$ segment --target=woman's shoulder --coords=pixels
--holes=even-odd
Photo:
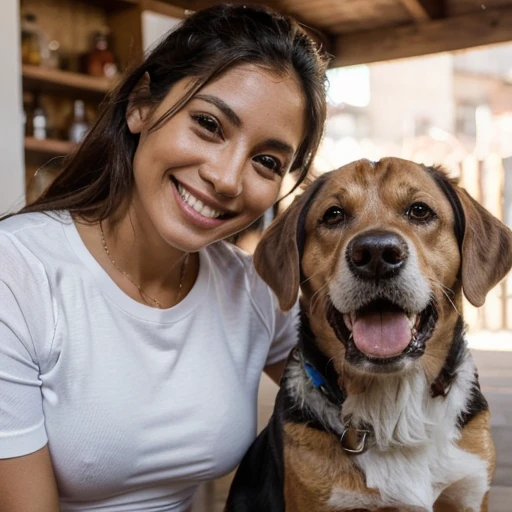
[[[33,213],[25,213],[15,214],[4,219],[0,221],[0,232],[5,233],[14,233],[22,229],[27,228],[32,225],[40,225],[44,224],[45,215],[41,212],[35,212]]]
[[[26,246],[26,241],[33,239],[34,235],[39,238],[46,229],[46,220],[43,213],[33,213],[17,214],[0,221],[0,245],[4,258],[15,252],[23,251],[23,247]],[[30,243],[27,245],[30,247]]]
[[[0,251],[3,265],[0,269],[0,276],[6,274],[6,265],[11,276],[16,268],[21,272],[30,267],[34,270],[38,268],[42,272],[44,266],[43,262],[54,251],[62,251],[62,231],[60,227],[63,222],[69,222],[70,217],[68,213],[42,212],[34,212],[15,215],[0,221]]]
[[[18,308],[28,317],[42,319],[42,309],[50,311],[51,309],[43,308],[43,304],[51,304],[51,288],[46,261],[48,251],[54,244],[52,232],[52,225],[56,220],[52,220],[41,213],[29,213],[16,215],[0,221],[0,285],[2,289],[0,296],[2,300],[10,303],[13,311]],[[51,324],[54,318],[49,318]]]
[[[33,237],[40,238],[48,234],[48,229],[52,229],[59,224],[66,222],[71,222],[71,218],[68,212],[31,212],[29,213],[22,213],[14,215],[0,221],[0,234],[14,237],[21,240],[28,236],[32,239]]]

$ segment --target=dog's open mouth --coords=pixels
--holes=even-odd
[[[408,312],[385,298],[373,301],[356,311],[342,315],[333,306],[330,315],[330,322],[339,338],[347,345],[348,357],[354,350],[374,362],[388,362],[404,355],[419,356],[424,352],[426,342],[431,336],[437,320],[437,312],[432,302],[420,313]]]

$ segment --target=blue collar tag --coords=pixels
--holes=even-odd
[[[314,366],[307,362],[305,364],[305,368],[308,375],[316,388],[321,388],[325,386],[326,382],[323,376],[318,372]]]

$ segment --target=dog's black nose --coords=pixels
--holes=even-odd
[[[387,231],[375,230],[371,230],[359,235],[352,239],[347,248],[346,257],[349,267],[355,275],[361,278],[371,280],[378,280],[392,277],[399,273],[404,266],[408,256],[408,248],[404,239],[395,233]]]

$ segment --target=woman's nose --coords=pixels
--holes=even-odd
[[[226,158],[221,161],[206,163],[199,168],[199,174],[202,179],[208,182],[213,186],[214,190],[217,194],[229,197],[236,197],[240,195],[242,191],[244,164],[240,159],[232,158]]]

